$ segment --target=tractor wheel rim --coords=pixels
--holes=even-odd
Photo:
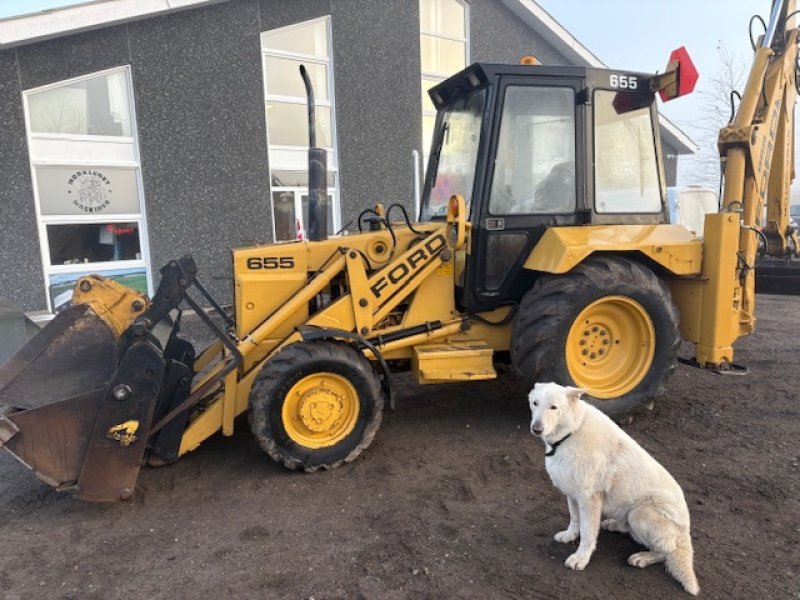
[[[567,335],[566,346],[566,363],[568,372],[576,385],[586,388],[591,396],[604,400],[620,397],[636,388],[646,376],[653,362],[656,345],[655,327],[648,313],[641,304],[629,297],[616,295],[601,298],[585,307],[575,319]]]
[[[341,375],[329,372],[320,372],[304,377],[294,384],[285,397],[282,409],[282,422],[287,435],[295,442],[306,447],[316,449],[330,447],[342,441],[352,432],[358,419],[360,407],[358,394],[351,382]]]

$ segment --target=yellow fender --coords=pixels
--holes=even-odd
[[[548,228],[523,265],[526,269],[556,274],[567,273],[593,253],[600,252],[623,252],[637,251],[651,259],[675,275],[700,275],[702,265],[702,242],[682,225],[651,224],[647,225],[605,225],[556,227]]]

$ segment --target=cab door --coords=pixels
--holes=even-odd
[[[524,271],[521,266],[548,226],[584,224],[587,217],[583,207],[583,146],[582,107],[576,102],[582,85],[579,79],[516,77],[501,79],[493,129],[486,159],[485,177],[477,187],[472,209],[478,212],[478,219],[473,219],[473,239],[472,252],[467,261],[467,280],[462,291],[461,303],[471,312],[484,311],[519,300],[532,283],[533,274]]]

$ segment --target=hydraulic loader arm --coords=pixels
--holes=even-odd
[[[719,146],[724,172],[722,211],[741,213],[737,267],[737,277],[742,286],[741,324],[750,330],[754,323],[754,267],[758,248],[757,237],[762,230],[767,236],[767,251],[770,255],[786,256],[796,249],[796,239],[789,227],[790,186],[794,176],[794,110],[797,93],[796,83],[797,31],[794,27],[796,0],[774,0],[767,29],[756,50],[746,86],[733,121],[720,131]],[[767,210],[766,224],[762,219],[765,206]]]

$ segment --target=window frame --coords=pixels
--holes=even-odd
[[[453,74],[445,75],[441,73],[426,71],[422,68],[422,36],[425,35],[433,38],[451,41],[461,42],[465,44],[464,69],[470,65],[471,57],[470,5],[465,0],[454,0],[464,9],[464,20],[465,34],[463,38],[451,36],[433,31],[422,29],[421,2],[425,0],[419,0],[418,7],[420,11],[419,20],[419,35],[420,75],[419,80],[428,79],[434,81],[434,85],[440,83]],[[423,136],[422,140],[423,144],[422,153],[424,164],[427,165],[430,151],[430,147],[424,143],[424,124],[426,116],[434,118],[434,131],[435,129],[435,118],[437,113],[436,109],[425,108],[424,103],[421,112],[421,120]],[[422,95],[427,93],[427,89],[422,89]]]
[[[148,295],[152,296],[154,288],[152,275],[148,225],[138,135],[138,128],[131,66],[127,64],[82,75],[23,90],[21,94],[27,146],[29,151],[29,163],[42,268],[46,305],[49,312],[55,312],[50,292],[50,276],[86,273],[96,273],[102,275],[107,272],[131,269],[144,269]],[[89,135],[31,131],[29,97],[34,94],[51,90],[79,82],[115,74],[120,72],[125,76],[131,132],[130,136]],[[37,168],[51,166],[100,169],[104,168],[129,169],[135,172],[139,212],[119,214],[104,213],[68,215],[43,215],[36,176]],[[51,264],[50,245],[47,230],[48,225],[92,224],[103,223],[125,223],[136,222],[138,229],[141,259],[55,265]],[[114,159],[35,158],[33,149],[37,140],[102,144],[121,144],[130,146],[130,159]]]
[[[293,241],[291,240],[278,240],[273,199],[274,192],[289,192],[295,195],[295,217],[299,219],[304,237],[309,225],[303,222],[301,190],[308,192],[308,187],[296,186],[275,186],[272,182],[272,171],[285,171],[308,172],[308,159],[307,146],[303,147],[290,145],[272,144],[270,139],[267,107],[270,101],[298,105],[307,106],[307,98],[269,93],[267,78],[267,57],[279,58],[320,65],[326,68],[327,99],[321,99],[315,95],[315,106],[330,108],[331,146],[326,147],[328,172],[333,175],[334,185],[327,190],[334,200],[331,208],[333,212],[334,234],[341,226],[341,211],[338,140],[336,122],[335,83],[333,48],[333,32],[331,15],[320,17],[260,32],[259,36],[261,57],[264,99],[265,129],[268,155],[269,183],[268,200],[270,209],[272,241]],[[324,22],[326,30],[326,56],[322,58],[316,55],[286,51],[265,46],[263,34],[278,32],[286,32],[308,26],[318,22]],[[302,147],[305,162],[285,162],[287,154],[277,161],[276,153],[289,153],[300,155]]]

